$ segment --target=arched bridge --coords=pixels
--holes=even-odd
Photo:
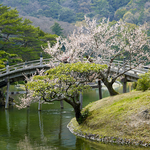
[[[38,60],[30,61],[22,63],[16,64],[18,65],[11,66],[7,65],[6,68],[0,69],[0,88],[1,88],[7,85],[7,94],[6,99],[5,108],[8,108],[9,90],[10,83],[21,80],[24,80],[24,75],[29,76],[37,71],[37,69],[46,69],[44,70],[50,69],[51,63],[52,65],[52,58],[48,59],[43,59],[42,57]],[[139,78],[139,74],[143,74],[148,71],[148,69],[140,68],[136,69],[133,69],[125,73],[125,77],[123,82],[126,84],[126,82],[131,81],[137,81]],[[124,70],[124,69],[128,69],[128,66],[121,67],[119,67],[124,65],[124,62],[122,61],[114,61],[114,62],[111,67],[111,72],[112,74],[118,72],[118,71],[119,70],[119,72],[123,72]],[[108,64],[109,61],[104,59],[103,64]],[[59,61],[54,63],[56,67],[60,62]],[[117,69],[119,68],[123,68],[122,69]]]
[[[7,80],[10,80],[8,81],[13,82],[24,79],[24,75],[26,75],[28,76],[36,72],[38,68],[39,69],[44,69],[46,70],[50,68],[52,61],[52,59],[51,58],[47,59],[43,59],[41,58],[38,60],[30,61],[21,63],[11,66],[7,65],[6,68],[0,69],[0,88],[4,86],[6,86]],[[133,69],[125,73],[126,76],[129,81],[137,81],[138,78],[139,80],[139,74],[143,74],[148,71],[148,69],[140,68],[136,68],[138,69]],[[115,60],[113,64],[112,63],[111,71],[112,73],[116,73],[117,72],[119,67],[124,65],[123,64],[123,61],[121,61]],[[103,64],[108,64],[109,61],[104,59]],[[60,62],[58,61],[58,62],[53,63],[57,66]],[[123,67],[118,71],[121,72],[123,71]],[[128,69],[129,67],[127,66],[126,65],[124,69]]]
[[[29,76],[32,74],[34,74],[37,70],[38,69],[45,69],[45,70],[49,69],[52,62],[52,59],[41,59],[40,57],[40,60],[29,61],[27,62],[21,63],[11,66],[7,65],[6,68],[0,69],[0,88],[4,86],[6,86],[8,79],[10,83],[21,80],[24,80],[24,75]],[[55,62],[55,65],[59,64],[59,62]]]

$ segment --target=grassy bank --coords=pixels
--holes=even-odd
[[[118,96],[108,97],[90,104],[86,106],[87,107],[83,109],[83,111],[88,108],[89,110],[90,115],[88,117],[85,122],[80,125],[76,122],[75,118],[72,119],[68,126],[74,133],[82,133],[82,135],[88,135],[92,134],[97,136],[122,138],[123,139],[134,139],[138,141],[142,141],[148,143],[150,143],[150,91],[143,92],[139,91],[134,91],[129,93],[117,95]]]

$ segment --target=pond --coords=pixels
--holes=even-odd
[[[107,144],[95,142],[76,137],[68,130],[67,125],[74,116],[73,109],[66,103],[64,103],[64,109],[60,109],[60,102],[55,103],[45,104],[42,105],[42,111],[37,110],[39,104],[35,104],[28,108],[19,110],[15,107],[11,107],[6,111],[2,106],[0,109],[0,150],[134,150],[132,149],[142,150],[146,148],[128,146],[124,146],[111,144]],[[90,92],[84,93],[83,98],[83,107],[90,103],[90,102],[98,100],[98,90],[91,90]],[[108,93],[104,88],[102,93],[104,97],[108,96]],[[16,101],[20,95],[16,95],[14,97]],[[118,90],[122,90],[122,87],[119,87]]]

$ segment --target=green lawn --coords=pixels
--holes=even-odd
[[[105,98],[101,100],[99,100],[88,105],[83,110],[87,108],[89,109],[90,113],[88,117],[85,121],[85,122],[80,125],[79,126],[74,117],[71,121],[69,125],[73,124],[74,132],[82,132],[82,134],[96,134],[104,136],[113,137],[118,137],[123,138],[140,140],[146,142],[150,142],[150,91],[143,92],[139,91],[133,91],[133,92],[122,94],[115,96]]]

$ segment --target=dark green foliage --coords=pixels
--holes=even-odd
[[[144,22],[143,23],[144,12],[144,8],[142,8],[140,12],[140,15],[138,19],[138,24],[143,24]]]
[[[58,0],[58,4],[60,4],[60,0]]]
[[[58,36],[62,35],[62,30],[63,30],[59,24],[60,23],[55,22],[53,26],[50,27],[50,28],[54,34],[58,35]]]
[[[51,17],[55,19],[59,19],[58,18],[61,12],[61,7],[58,3],[54,2],[50,2],[52,3],[49,3],[49,9],[45,10],[44,13],[46,17]]]
[[[48,17],[53,17],[51,18],[57,19],[61,21],[68,22],[70,23],[75,21],[76,17],[75,19],[75,15],[74,11],[68,8],[65,8],[60,5],[60,1],[59,0],[57,4],[56,1],[47,1],[47,4],[45,3],[46,4],[42,3],[42,5],[44,4],[44,6],[36,12],[35,12],[31,15],[35,16],[40,15]]]
[[[10,8],[6,6],[0,5],[0,13],[1,11],[0,20],[0,49],[10,54],[14,54],[14,53],[21,57],[24,61],[32,60],[41,58],[40,57],[40,53],[43,52],[41,45],[45,46],[47,44],[48,39],[52,45],[56,42],[55,41],[56,35],[53,35],[45,33],[38,27],[34,27],[29,19],[22,20],[22,18],[20,18],[17,10],[15,9],[10,9]],[[51,57],[47,54],[43,53],[44,58]],[[16,62],[13,58],[13,60],[12,64],[14,64]]]
[[[18,81],[18,84],[25,84],[25,81]]]
[[[137,0],[134,2],[141,5],[142,3],[143,5],[150,0]]]
[[[98,14],[102,16],[103,17],[109,17],[109,4],[107,0],[94,0],[94,3],[92,5],[93,10],[97,13],[95,14]]]
[[[0,69],[5,67],[7,62],[9,62],[9,65],[13,65],[19,62],[22,62],[22,59],[19,58],[17,54],[11,54],[7,53],[4,51],[0,50]]]
[[[89,108],[86,108],[85,110],[81,112],[81,117],[79,119],[78,123],[80,124],[84,122],[87,118],[88,117],[92,114],[89,112]]]
[[[121,18],[123,18],[123,16],[127,11],[127,9],[125,8],[122,8],[118,9],[115,13],[115,19],[118,20]]]
[[[110,4],[115,11],[117,10],[117,9],[126,5],[131,1],[129,0],[107,0],[109,4],[109,6]]]
[[[68,9],[64,8],[66,9],[62,9],[60,14],[59,15],[59,19],[60,21],[69,22],[70,23],[75,22],[76,18],[75,13],[70,9]]]
[[[81,12],[76,14],[76,19],[77,21],[81,21],[84,20],[84,13]]]
[[[114,14],[116,10],[123,6],[126,6],[130,0],[123,0],[125,1],[119,0],[93,0],[92,6],[93,10],[97,13],[95,14],[98,14],[103,17],[107,17],[108,18],[109,16],[110,20],[112,20],[114,19]],[[122,14],[118,14],[119,16],[119,17],[123,15]],[[118,19],[118,17],[116,18]]]
[[[99,19],[103,17],[109,17],[111,21],[113,20],[117,20],[122,19],[126,12],[131,12],[130,16],[129,13],[126,19],[125,17],[125,21],[132,23],[139,24],[137,25],[142,24],[146,21],[149,21],[149,5],[145,4],[149,2],[149,0],[97,0],[47,0],[11,0],[7,1],[1,0],[0,2],[7,5],[11,6],[15,8],[18,8],[18,11],[20,11],[22,15],[29,16],[39,17],[40,16],[52,17],[54,19],[62,21],[71,23],[77,21],[82,21],[84,15],[86,15],[89,17],[98,17]]]

